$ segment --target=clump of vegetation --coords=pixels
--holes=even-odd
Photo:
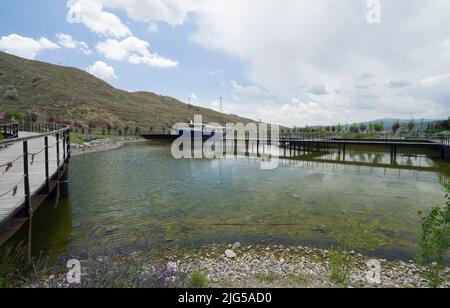
[[[22,270],[26,260],[25,255],[25,249],[22,243],[16,244],[11,244],[3,246],[0,252],[0,288],[5,288],[13,286],[16,281],[19,272]]]
[[[7,85],[4,89],[3,97],[6,99],[11,100],[18,100],[19,98],[18,92],[14,85]]]
[[[208,282],[207,278],[206,277],[200,270],[196,271],[191,275],[190,283],[191,282],[192,287],[197,288],[202,288],[206,286]]]
[[[420,251],[416,258],[418,263],[426,267],[427,268],[426,277],[431,287],[439,287],[446,281],[442,274],[445,268],[445,260],[449,257],[450,243],[450,187],[449,183],[444,185],[446,192],[446,206],[442,207],[433,207],[428,214],[419,213],[422,219],[422,237],[420,247]]]
[[[277,280],[277,276],[274,274],[258,274],[255,279],[262,283],[266,283],[270,284],[276,281]]]
[[[368,222],[366,218],[355,220],[351,219],[349,220],[350,230],[343,234],[339,234],[337,237],[339,243],[338,247],[331,250],[329,254],[329,268],[331,280],[343,286],[347,286],[349,278],[357,263],[356,253],[362,252],[365,250],[372,250],[383,245],[385,243],[375,235],[376,224],[372,222]]]

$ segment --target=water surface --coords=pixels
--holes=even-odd
[[[337,233],[346,232],[349,218],[358,218],[364,215],[377,222],[377,235],[387,243],[378,253],[388,257],[409,258],[416,252],[420,231],[419,212],[444,203],[444,193],[438,180],[448,169],[448,165],[425,156],[399,156],[397,164],[405,167],[420,166],[421,170],[386,167],[390,162],[389,153],[349,150],[345,164],[337,153],[304,156],[282,161],[280,167],[274,170],[261,170],[258,158],[237,157],[213,160],[176,160],[171,157],[169,145],[144,143],[125,146],[116,150],[72,158],[70,169],[70,198],[61,201],[55,211],[53,200],[44,204],[34,218],[34,250],[51,255],[63,254],[83,247],[88,227],[98,227],[96,234],[99,246],[131,245],[143,240],[150,242],[164,242],[169,245],[193,248],[209,243],[232,243],[238,241],[244,244],[306,244],[324,247],[332,245]],[[352,162],[371,163],[368,165],[351,165]],[[295,153],[297,157],[305,153]]]

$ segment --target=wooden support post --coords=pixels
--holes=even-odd
[[[48,137],[46,137],[44,138],[45,154],[45,167],[46,189],[47,194],[51,193],[50,192],[50,184],[49,165],[49,152]]]
[[[24,180],[25,203],[25,208],[26,214],[28,218],[29,226],[27,244],[27,259],[30,264],[32,261],[32,222],[33,210],[31,202],[30,181],[29,174],[28,151],[28,142],[24,140],[23,145],[23,158]]]

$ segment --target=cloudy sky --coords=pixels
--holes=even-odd
[[[450,1],[446,0],[282,0],[52,0],[32,1],[24,0],[1,0],[0,50],[27,58],[83,69],[119,88],[131,91],[143,90],[176,97],[186,103],[190,97],[192,104],[219,109],[218,98],[223,96],[225,112],[292,126],[345,123],[388,117],[401,118],[444,118],[450,114]]]

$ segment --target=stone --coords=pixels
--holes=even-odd
[[[232,245],[232,250],[236,250],[240,248],[241,248],[241,246],[240,242],[237,242]]]
[[[237,256],[235,252],[231,250],[226,250],[225,252],[225,256],[230,259],[236,258]]]
[[[170,272],[177,273],[178,271],[178,262],[169,262],[167,265],[167,270]]]

